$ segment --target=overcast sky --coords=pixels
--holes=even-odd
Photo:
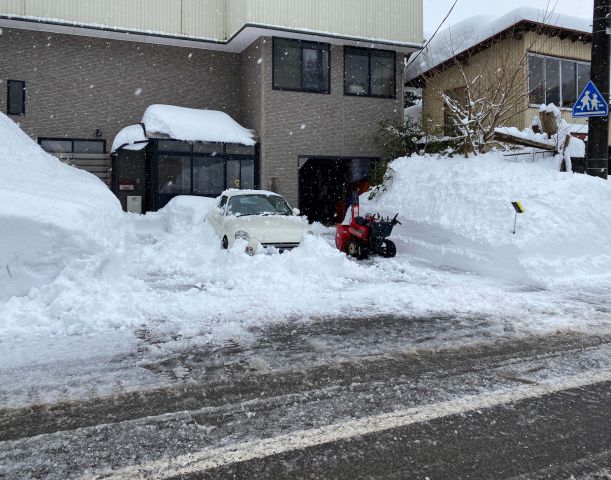
[[[520,6],[530,6],[545,9],[548,4],[548,0],[458,0],[458,3],[443,28],[471,16],[484,14],[499,15],[506,13]],[[424,30],[428,33],[434,32],[449,10],[455,0],[424,0]],[[593,0],[551,0],[551,5],[556,4],[554,12],[589,18],[592,18]]]

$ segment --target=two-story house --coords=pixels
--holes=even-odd
[[[47,150],[84,164],[104,177],[113,138],[125,126],[139,123],[148,105],[161,104],[222,111],[256,134],[257,150],[256,186],[275,190],[317,220],[330,221],[331,206],[324,211],[315,209],[316,201],[332,205],[381,156],[374,139],[380,120],[402,117],[404,57],[421,48],[423,7],[420,0],[97,0],[0,0],[0,86],[6,93],[0,96],[0,107]],[[219,179],[219,187],[231,186]]]

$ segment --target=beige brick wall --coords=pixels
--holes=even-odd
[[[153,45],[11,29],[4,29],[0,39],[0,101],[0,110],[6,112],[6,79],[26,80],[27,100],[25,117],[13,117],[31,137],[46,136],[93,138],[98,127],[110,146],[118,130],[127,125],[139,122],[147,106],[156,103],[165,103],[196,108],[206,108],[222,110],[237,118],[239,114],[239,55],[203,50]]]
[[[154,103],[164,103],[195,108],[223,110],[248,128],[255,129],[261,144],[261,188],[269,188],[270,177],[279,177],[279,190],[295,206],[298,202],[298,156],[380,156],[374,140],[380,121],[386,118],[400,119],[402,115],[403,56],[397,53],[397,99],[386,99],[343,96],[343,46],[331,46],[331,94],[323,94],[277,91],[272,89],[272,38],[260,38],[241,54],[236,54],[19,30],[4,29],[0,44],[0,108],[6,112],[6,79],[26,80],[27,100],[25,117],[14,117],[30,136],[92,138],[96,129],[100,129],[110,148],[116,134],[123,126],[139,122],[146,107]]]
[[[331,46],[331,94],[322,94],[272,90],[272,38],[265,38],[263,42],[263,79],[264,84],[263,121],[264,141],[262,146],[261,188],[270,188],[270,177],[279,177],[279,193],[283,194],[292,205],[298,205],[298,156],[380,156],[374,140],[380,121],[386,118],[402,119],[403,56],[397,53],[397,99],[386,99],[345,96],[343,79],[344,63],[342,46]]]

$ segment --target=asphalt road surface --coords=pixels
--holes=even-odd
[[[453,341],[435,342],[448,329],[456,333],[465,322],[451,319],[388,319],[320,321],[295,327],[280,326],[255,333],[247,343],[233,342],[222,348],[187,347],[141,367],[173,380],[165,385],[102,396],[0,408],[0,479],[48,478],[53,479],[85,478],[320,479],[388,478],[397,479],[611,479],[611,335],[563,333],[524,337],[500,336],[469,340],[456,334]],[[142,343],[161,342],[142,332]]]

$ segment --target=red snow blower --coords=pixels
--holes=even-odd
[[[360,208],[358,199],[358,195],[354,194],[351,209],[351,220],[349,225],[338,224],[335,239],[336,247],[347,254],[360,260],[368,258],[369,254],[377,254],[386,258],[393,258],[396,254],[396,248],[395,243],[388,239],[395,225],[402,223],[397,220],[398,214],[392,219],[388,216],[385,220],[379,213],[374,215],[360,216]]]

